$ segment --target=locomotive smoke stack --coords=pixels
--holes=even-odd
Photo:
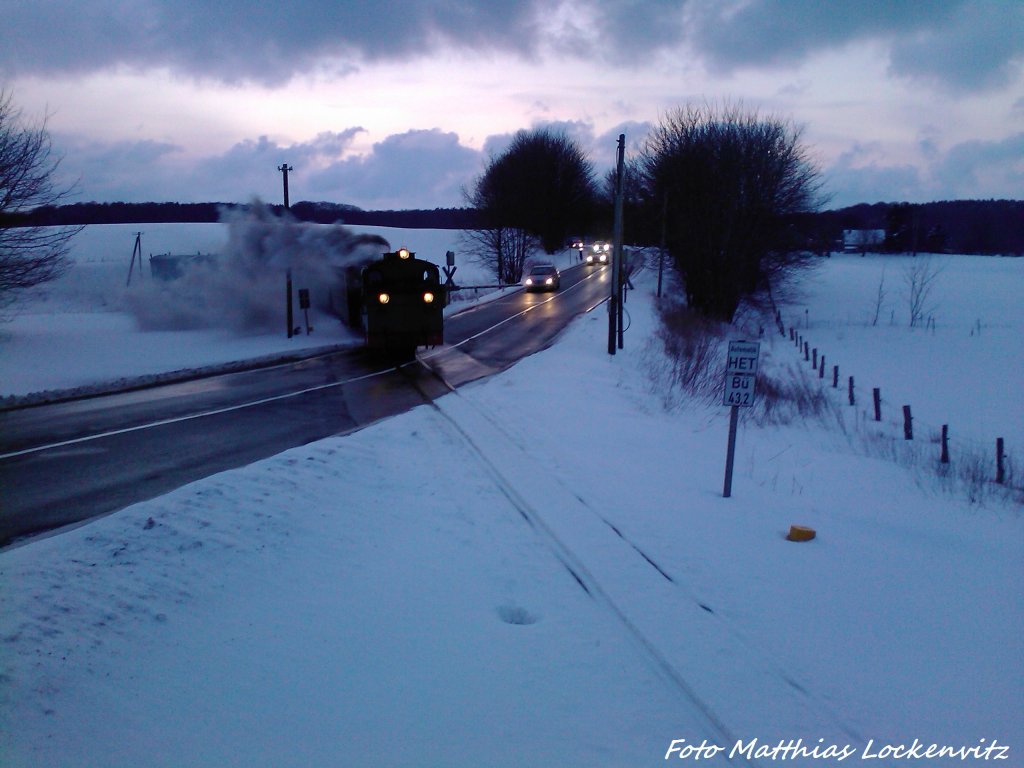
[[[128,295],[128,305],[140,328],[147,330],[179,330],[227,327],[240,334],[276,332],[282,323],[281,290],[285,269],[291,269],[295,286],[309,289],[315,308],[326,310],[340,273],[347,267],[361,267],[389,248],[388,242],[379,236],[354,233],[340,225],[322,225],[295,221],[288,213],[280,217],[257,199],[247,210],[226,211],[221,218],[228,227],[228,240],[221,253],[209,262],[197,262],[186,265],[180,278],[172,282],[148,281]]]

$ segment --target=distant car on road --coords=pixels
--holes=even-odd
[[[527,291],[557,291],[560,287],[560,274],[558,269],[552,264],[539,264],[531,267],[527,275],[523,281]]]
[[[611,256],[611,245],[605,241],[595,241],[587,252],[585,258],[586,265],[600,265],[609,263]]]

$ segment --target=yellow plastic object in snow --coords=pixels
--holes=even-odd
[[[813,529],[808,527],[796,525],[791,525],[789,532],[786,538],[791,541],[798,542],[810,541],[816,537],[816,531]]]

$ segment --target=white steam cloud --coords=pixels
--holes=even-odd
[[[142,330],[188,330],[206,328],[228,328],[242,335],[278,331],[284,321],[286,270],[291,269],[297,317],[299,310],[297,289],[309,289],[312,308],[327,312],[336,306],[340,288],[339,273],[346,267],[363,265],[390,248],[388,242],[377,235],[358,235],[340,225],[326,225],[298,222],[288,215],[278,216],[268,207],[257,200],[245,210],[226,211],[221,220],[228,225],[228,240],[223,252],[207,260],[181,260],[181,277],[170,281],[148,281],[141,290],[127,295],[128,307]]]

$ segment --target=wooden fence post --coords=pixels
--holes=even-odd
[[[833,388],[838,388],[839,370],[839,365],[834,365],[833,368]]]
[[[809,343],[805,341],[804,344],[804,355],[805,361],[809,361],[810,357],[810,350]]]
[[[818,367],[818,352],[817,348],[813,348],[812,357],[813,358],[812,363],[812,368],[816,370]]]
[[[1004,438],[998,437],[996,443],[996,476],[995,480],[997,484],[1004,484],[1005,480],[1004,451]]]
[[[880,388],[873,388],[873,395],[874,409],[875,421],[877,422],[881,421],[881,403]]]
[[[948,425],[942,425],[941,448],[941,452],[940,463],[944,464],[948,464],[950,460],[949,458],[948,441]]]
[[[850,375],[848,382],[848,393],[849,405],[853,406],[855,405],[854,382],[854,377]]]
[[[903,406],[904,424],[904,436],[905,440],[913,440],[913,432],[911,410],[911,408],[908,404]]]
[[[825,367],[825,356],[823,353],[820,359],[820,365],[818,373],[818,379],[824,379]]]

